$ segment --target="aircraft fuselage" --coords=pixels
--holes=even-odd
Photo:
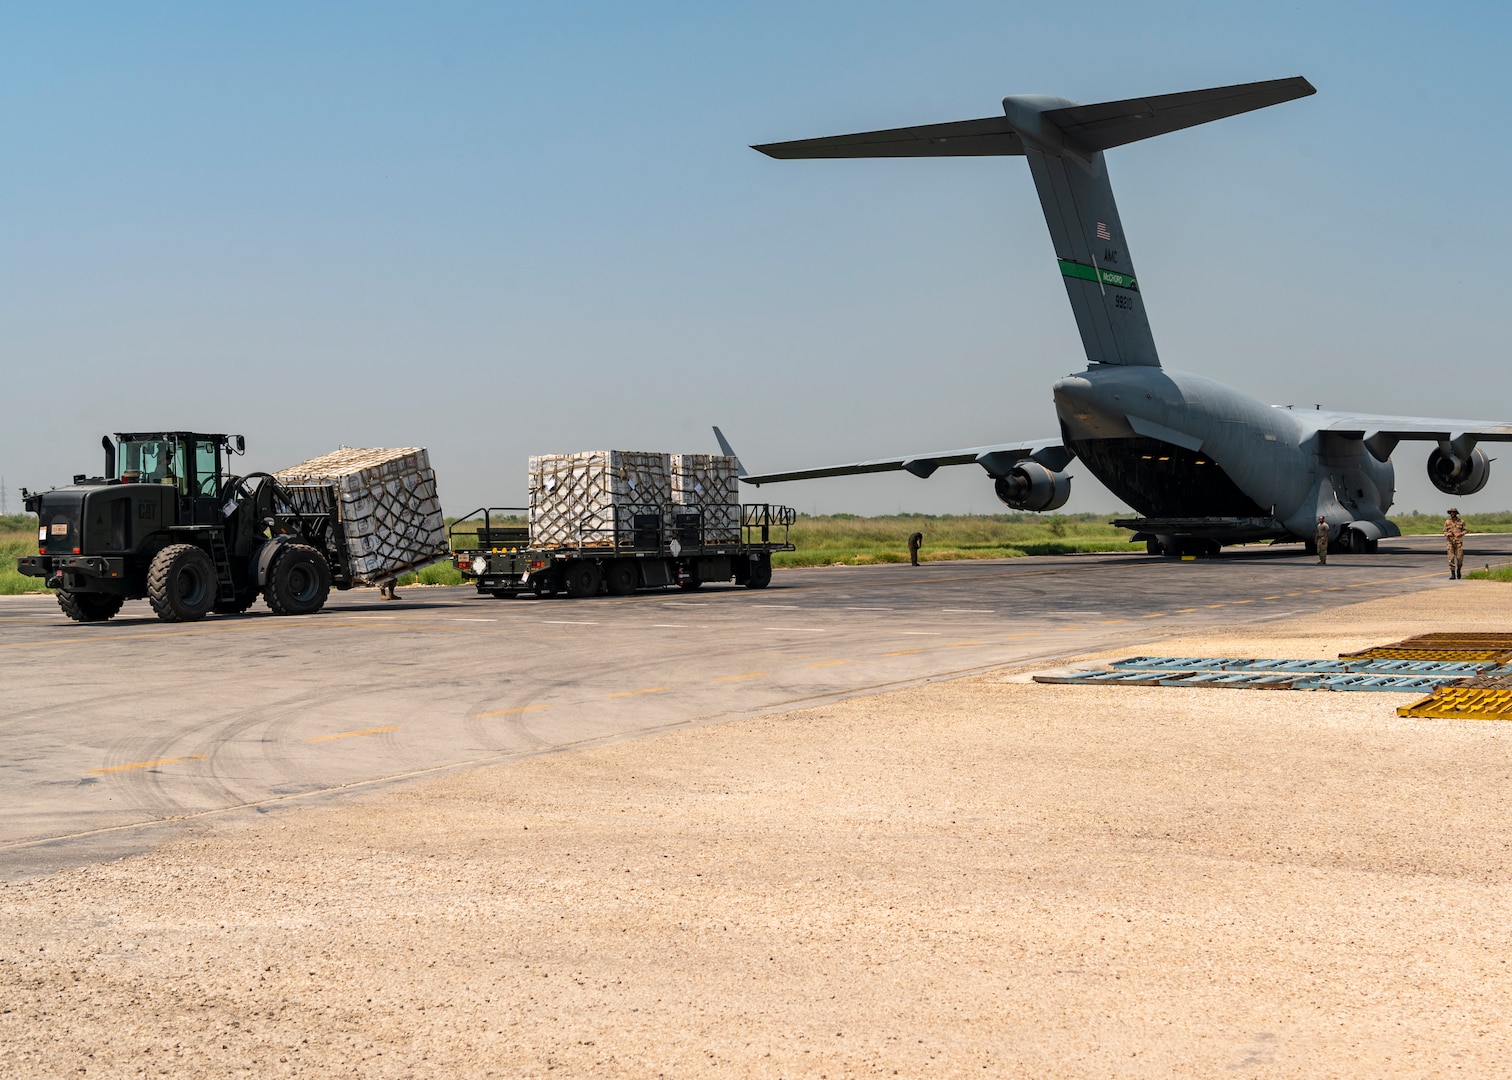
[[[1054,383],[1054,400],[1065,443],[1096,478],[1145,518],[1188,521],[1181,534],[1229,540],[1311,536],[1320,513],[1335,527],[1362,520],[1376,523],[1387,536],[1396,532],[1385,519],[1394,497],[1394,468],[1370,455],[1361,439],[1340,436],[1320,428],[1328,413],[1273,407],[1247,394],[1203,376],[1154,367],[1098,365]]]

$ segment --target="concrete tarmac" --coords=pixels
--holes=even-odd
[[[1289,549],[1231,552],[1216,560],[1184,562],[1117,554],[781,571],[763,593],[729,587],[576,601],[480,598],[470,587],[411,589],[387,604],[369,589],[336,595],[317,617],[277,619],[264,610],[187,625],[161,624],[140,601],[107,624],[82,626],[65,620],[51,596],[0,598],[0,879],[10,880],[144,849],[180,827],[231,813],[255,814],[314,799],[370,791],[418,776],[694,724],[784,710],[991,668],[1319,612],[1339,605],[1454,584],[1445,576],[1442,540],[1427,537],[1390,540],[1376,556],[1333,556],[1326,567]],[[1512,559],[1512,534],[1471,537],[1466,562],[1473,566]]]

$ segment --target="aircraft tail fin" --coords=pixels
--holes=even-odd
[[[1090,363],[1159,366],[1159,360],[1101,151],[1111,148],[1316,93],[1306,78],[1296,77],[1088,105],[1035,94],[1005,97],[1002,117],[761,145],[754,148],[774,158],[914,157],[1002,155],[1027,157],[1086,353]]]

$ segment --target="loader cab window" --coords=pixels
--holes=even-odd
[[[193,493],[199,496],[210,497],[218,496],[219,463],[218,458],[219,444],[213,440],[197,440],[193,441],[194,455]]]
[[[163,483],[168,477],[178,482],[183,474],[174,440],[165,439],[143,439],[139,440],[123,440],[118,447],[117,458],[118,478],[144,483]]]

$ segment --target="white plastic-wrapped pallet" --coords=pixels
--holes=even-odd
[[[712,544],[739,542],[741,525],[736,458],[728,456],[705,454],[673,454],[671,458],[671,483],[674,514],[681,508],[701,513],[704,542]]]
[[[663,453],[609,450],[532,456],[529,460],[530,520],[531,546],[542,549],[632,546],[637,518],[656,516],[659,534],[662,514],[671,502],[670,455]]]
[[[274,473],[275,478],[288,489],[303,511],[325,509],[333,498],[338,506],[354,584],[371,584],[430,563],[447,555],[447,539],[433,471],[424,448],[344,448]]]

